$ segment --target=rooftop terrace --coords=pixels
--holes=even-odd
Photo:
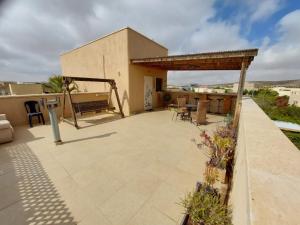
[[[123,224],[138,225],[157,224],[166,225],[178,224],[182,218],[182,208],[177,204],[187,191],[191,191],[195,185],[196,181],[201,181],[207,159],[206,151],[198,148],[200,129],[213,130],[219,125],[223,125],[223,117],[214,115],[208,115],[208,125],[197,127],[188,122],[179,120],[172,121],[172,111],[156,111],[119,119],[109,116],[105,118],[101,116],[79,120],[79,125],[83,128],[78,130],[66,123],[60,123],[61,136],[65,144],[54,146],[50,125],[30,127],[24,126],[15,127],[15,141],[0,146],[0,221],[7,225],[14,224],[89,224],[114,225]]]

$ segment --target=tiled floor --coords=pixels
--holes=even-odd
[[[54,146],[50,125],[30,127],[17,127],[15,141],[11,143],[0,145],[0,224],[10,225],[29,224],[35,225],[44,224],[137,225],[146,225],[150,224],[169,225],[178,224],[181,220],[183,210],[178,204],[186,192],[193,190],[196,182],[202,179],[207,155],[206,151],[198,147],[200,130],[212,130],[223,123],[223,117],[212,115],[208,116],[209,125],[197,127],[188,122],[172,121],[172,112],[166,111],[156,111],[116,120],[100,116],[83,119],[78,123],[83,127],[78,130],[66,123],[60,123],[60,130],[64,145]]]

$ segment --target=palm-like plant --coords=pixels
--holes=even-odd
[[[63,91],[63,77],[59,75],[54,75],[50,77],[49,76],[48,82],[44,84],[43,85],[44,89],[48,90],[47,91],[47,92],[54,93],[62,93]],[[78,85],[74,82],[72,82],[71,86],[69,86],[70,91],[77,90],[78,92]]]

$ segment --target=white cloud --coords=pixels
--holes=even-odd
[[[254,1],[252,0],[247,2],[252,6],[252,10],[250,20],[252,22],[259,21],[265,19],[266,19],[272,15],[281,8],[281,1],[279,0],[262,0]]]
[[[263,46],[260,51],[259,56],[255,60],[249,72],[251,78],[260,80],[267,79],[271,80],[284,79],[300,79],[300,66],[299,62],[300,54],[300,41],[299,43],[300,29],[299,23],[300,19],[300,10],[296,10],[288,14],[281,19],[278,23],[277,28],[280,35],[279,41],[271,45],[266,46],[268,47]]]
[[[140,32],[169,48],[170,53],[187,53],[203,51],[230,50],[243,48],[256,47],[240,34],[240,23],[232,21],[213,20],[218,12],[214,7],[214,1],[204,0],[200,4],[198,0],[167,0],[163,1],[157,0],[147,0],[143,1],[133,0],[120,1],[114,0],[105,0],[101,1],[93,0],[51,0],[46,1],[30,0],[25,1],[19,0],[10,0],[0,8],[0,80],[17,80],[32,81],[45,80],[51,73],[60,73],[59,57],[60,53],[80,45],[125,26],[130,26]],[[272,36],[265,37],[258,56],[249,70],[249,79],[264,79],[297,78],[299,69],[297,61],[300,51],[298,38],[300,33],[297,21],[300,21],[299,10],[287,15],[279,21],[276,28],[280,37],[277,43],[272,43]],[[239,72],[225,71],[221,72],[207,72],[173,73],[168,77],[171,83],[218,83],[237,80]],[[282,1],[278,0],[237,0],[229,2],[237,2],[245,6],[245,16],[256,22],[266,19],[279,9]],[[284,72],[285,77],[281,77]]]

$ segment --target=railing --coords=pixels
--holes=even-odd
[[[258,106],[252,99],[243,99],[238,134],[238,144],[236,150],[233,184],[230,201],[233,209],[233,224],[238,225],[278,224],[299,224],[300,207],[300,152]]]

